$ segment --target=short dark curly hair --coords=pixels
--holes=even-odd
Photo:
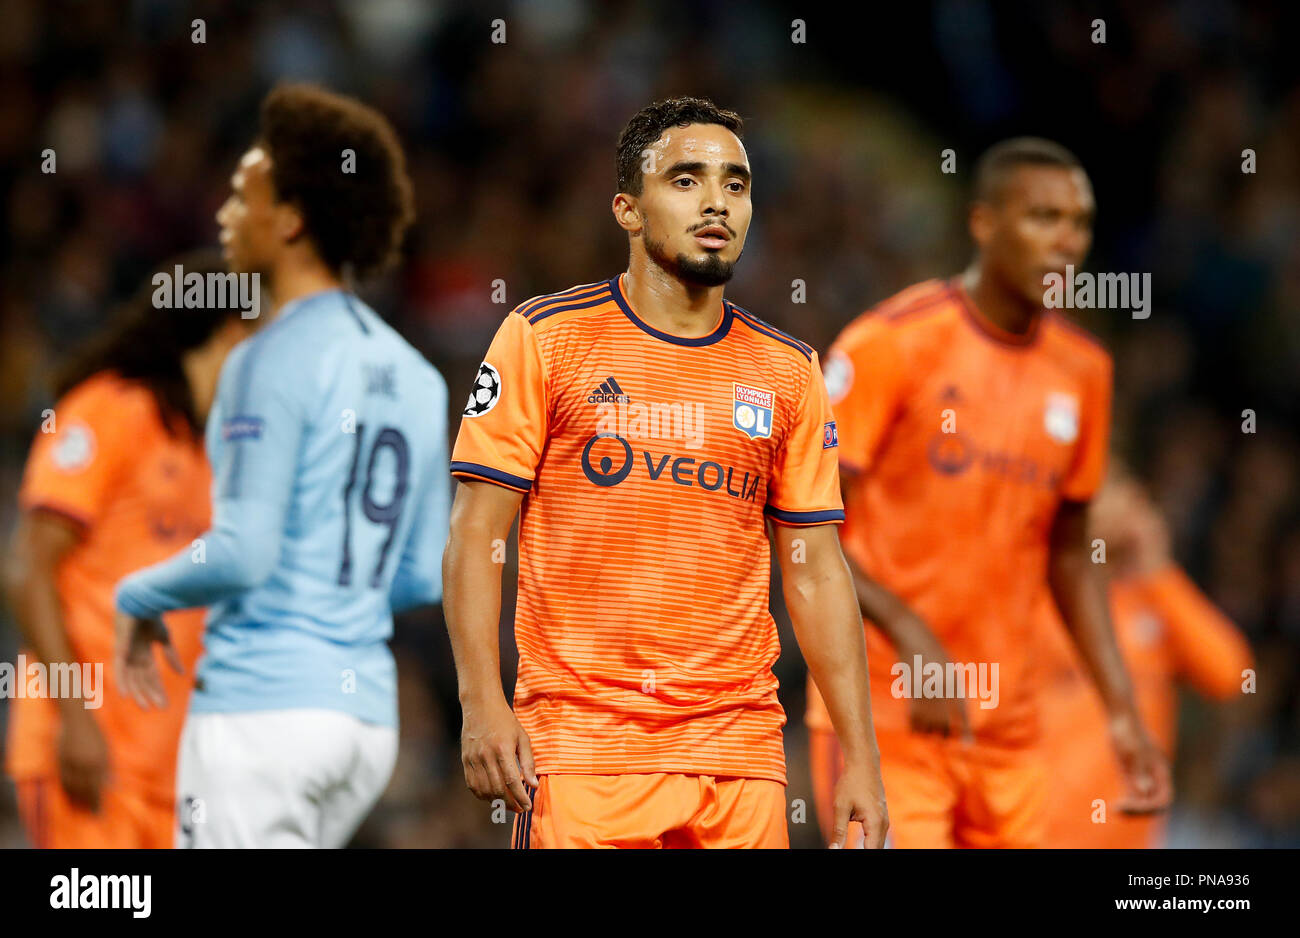
[[[337,273],[349,266],[351,274],[360,279],[382,272],[396,260],[404,237],[414,218],[414,199],[403,152],[392,126],[380,112],[354,99],[309,84],[291,83],[276,86],[262,102],[258,142],[268,151],[271,161],[271,177],[278,199],[296,204],[304,216],[306,229],[323,262]],[[355,153],[355,172],[344,173],[344,149]]]
[[[973,174],[973,196],[975,201],[995,203],[1000,199],[1004,183],[1012,171],[1024,166],[1035,166],[1065,169],[1083,169],[1081,162],[1076,155],[1060,144],[1043,138],[1025,136],[1004,140],[992,146],[977,159]]]
[[[683,127],[693,124],[715,124],[725,127],[738,137],[743,136],[743,119],[735,112],[719,108],[708,98],[682,96],[655,102],[641,109],[628,122],[621,132],[617,146],[617,191],[640,196],[643,186],[642,164],[645,150],[656,142],[664,131],[672,127]]]

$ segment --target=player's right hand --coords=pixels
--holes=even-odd
[[[911,696],[908,701],[911,729],[916,732],[960,737],[965,742],[973,742],[973,733],[963,699],[949,696],[929,697]],[[913,668],[919,654],[923,668],[934,662],[946,673],[949,661],[946,651],[928,627],[918,618],[903,627],[895,629],[895,644],[900,660],[906,663],[909,669]]]
[[[890,826],[883,782],[877,758],[874,764],[864,763],[859,766],[846,766],[835,788],[834,799],[834,828],[830,845],[833,850],[846,846],[851,822],[860,822],[864,835],[862,846],[867,849],[882,849]]]
[[[956,735],[968,743],[974,739],[965,708],[960,699],[941,696],[930,698],[926,697],[909,699],[910,725],[915,732],[939,734],[946,737]]]
[[[95,812],[99,810],[102,791],[109,769],[109,751],[102,732],[93,716],[85,709],[65,711],[61,719],[57,753],[61,785],[71,801]]]
[[[1147,733],[1139,717],[1131,711],[1113,716],[1110,722],[1112,743],[1119,758],[1125,781],[1126,796],[1119,806],[1123,814],[1140,815],[1161,813],[1169,808],[1173,795],[1168,760]]]
[[[529,738],[505,699],[489,703],[465,706],[462,733],[462,762],[468,787],[479,799],[489,801],[502,799],[511,811],[524,812],[531,809],[532,803],[525,782],[535,790],[538,784]]]
[[[184,674],[183,664],[165,626],[160,621],[142,619],[117,611],[115,617],[114,672],[119,688],[123,694],[132,698],[145,710],[155,706],[161,709],[168,705],[154,653],[154,645],[159,644],[170,667],[178,674]]]

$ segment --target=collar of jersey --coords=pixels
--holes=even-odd
[[[948,283],[949,288],[957,299],[960,306],[977,333],[1001,345],[1013,348],[1026,348],[1035,345],[1042,331],[1042,321],[1047,313],[1045,309],[1034,320],[1029,331],[1022,334],[1018,334],[1006,331],[995,324],[980,312],[958,278],[954,277]]]
[[[609,281],[613,297],[628,319],[640,329],[653,337],[672,344],[691,347],[708,346],[721,340],[729,331],[732,321],[733,315],[729,304],[723,301],[721,317],[717,327],[709,334],[699,337],[681,337],[660,331],[641,320],[632,309],[623,290],[623,273]]]
[[[317,301],[331,294],[342,295],[346,292],[343,288],[336,287],[323,289],[299,297],[284,305],[280,310],[271,324],[277,324],[285,320],[288,316]]]

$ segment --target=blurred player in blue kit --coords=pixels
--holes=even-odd
[[[232,175],[233,192],[217,214],[226,259],[234,273],[258,274],[271,299],[272,321],[229,354],[205,435],[213,473],[213,523],[195,546],[120,582],[115,665],[126,689],[144,706],[161,701],[157,645],[177,665],[160,615],[174,609],[209,606],[201,661],[182,738],[177,773],[177,847],[339,847],[347,842],[387,785],[398,749],[396,667],[388,645],[394,612],[439,601],[449,502],[446,383],[425,359],[350,291],[346,282],[380,272],[394,260],[413,215],[411,187],[398,141],[384,117],[358,102],[303,84],[274,89],[262,104],[260,133]]]

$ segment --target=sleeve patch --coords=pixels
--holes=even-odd
[[[224,441],[257,440],[261,438],[264,428],[264,421],[261,417],[249,416],[235,416],[224,421],[222,425],[222,437]]]
[[[836,422],[831,421],[824,424],[823,433],[823,450],[838,447],[838,436]]]
[[[96,442],[94,433],[88,425],[80,421],[75,421],[66,426],[52,450],[52,458],[55,466],[60,470],[66,472],[75,472],[85,468],[93,461],[96,450]]]
[[[829,400],[833,404],[839,403],[848,393],[853,383],[854,371],[850,358],[841,350],[833,350],[823,364],[823,377]]]
[[[463,412],[464,417],[480,417],[492,410],[500,399],[501,393],[501,377],[496,368],[485,361],[480,364],[473,388],[469,396],[466,407]]]

